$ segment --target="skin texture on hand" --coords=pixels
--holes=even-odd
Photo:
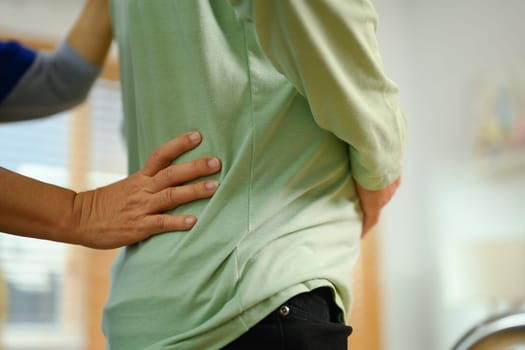
[[[220,170],[220,161],[210,156],[193,161],[171,166],[171,161],[200,143],[202,137],[197,133],[188,133],[160,146],[150,157],[143,168],[136,173],[117,183],[91,191],[80,193],[75,197],[74,210],[78,219],[78,234],[82,245],[100,249],[114,248],[146,239],[153,234],[173,231],[190,230],[198,220],[193,215],[171,215],[162,213],[188,202],[209,197],[217,190],[218,182],[209,180],[184,185],[186,182],[215,173]]]
[[[169,231],[191,230],[197,219],[191,215],[172,216],[162,212],[177,207],[191,201],[209,197],[216,191],[218,183],[210,180],[189,184],[184,184],[200,177],[217,173],[221,167],[220,161],[212,157],[206,157],[175,165],[170,165],[175,158],[199,145],[201,141],[200,133],[192,132],[178,137],[161,146],[151,155],[143,169],[125,179],[110,185],[91,191],[76,193],[68,189],[41,182],[0,168],[0,231],[18,235],[81,245],[99,249],[111,249],[143,240],[154,234]]]
[[[359,183],[355,182],[363,213],[363,224],[361,237],[364,238],[365,236],[379,221],[381,212],[385,205],[391,200],[400,184],[401,179],[399,178],[384,188],[379,190],[370,190],[362,187]]]

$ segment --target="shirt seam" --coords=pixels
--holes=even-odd
[[[245,235],[252,231],[252,197],[253,177],[254,169],[255,147],[255,130],[254,107],[254,92],[252,75],[249,54],[246,24],[241,22],[242,30],[242,35],[244,44],[244,48],[245,67],[247,72],[249,99],[250,126],[251,138],[251,147],[250,158],[247,201],[247,223]],[[236,258],[236,277],[238,281],[240,278],[238,249],[242,239],[237,243],[235,252]],[[245,309],[242,300],[239,301],[242,313]]]

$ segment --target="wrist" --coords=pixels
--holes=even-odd
[[[71,240],[69,243],[80,245],[87,245],[87,241],[86,237],[89,231],[89,215],[85,215],[89,212],[88,208],[90,208],[93,201],[93,191],[87,191],[83,192],[75,193],[74,197],[71,204],[71,214],[70,214],[66,224],[67,235]]]
[[[79,244],[78,236],[77,232],[79,228],[78,222],[79,218],[78,213],[75,209],[75,206],[77,195],[74,191],[63,188],[56,188],[61,193],[54,201],[56,205],[51,204],[47,215],[42,216],[35,220],[38,224],[34,237],[70,244]],[[27,235],[33,237],[32,233]],[[39,226],[43,229],[38,230]]]

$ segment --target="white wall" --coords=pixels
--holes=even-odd
[[[45,39],[57,40],[65,36],[67,32],[79,13],[83,4],[83,0],[0,0],[0,34],[4,35],[7,31],[35,36]]]
[[[373,0],[379,15],[379,39],[387,73],[398,83],[409,122],[409,135],[404,182],[398,196],[387,211],[381,233],[382,269],[382,289],[385,315],[384,324],[386,350],[447,349],[472,322],[486,313],[486,308],[476,304],[459,306],[447,300],[445,292],[448,288],[442,267],[446,249],[457,242],[475,240],[481,237],[525,239],[525,224],[521,202],[525,195],[525,171],[518,170],[505,175],[489,176],[474,165],[473,146],[476,122],[474,111],[483,96],[480,92],[483,80],[488,75],[497,75],[512,65],[525,72],[525,45],[522,34],[525,30],[522,15],[525,11],[525,2],[518,0],[493,1],[489,0]]]

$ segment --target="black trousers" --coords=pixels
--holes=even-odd
[[[330,288],[320,288],[310,292],[297,295],[286,302],[240,337],[221,350],[347,350],[347,339],[353,329],[345,324],[340,310],[333,301]]]

